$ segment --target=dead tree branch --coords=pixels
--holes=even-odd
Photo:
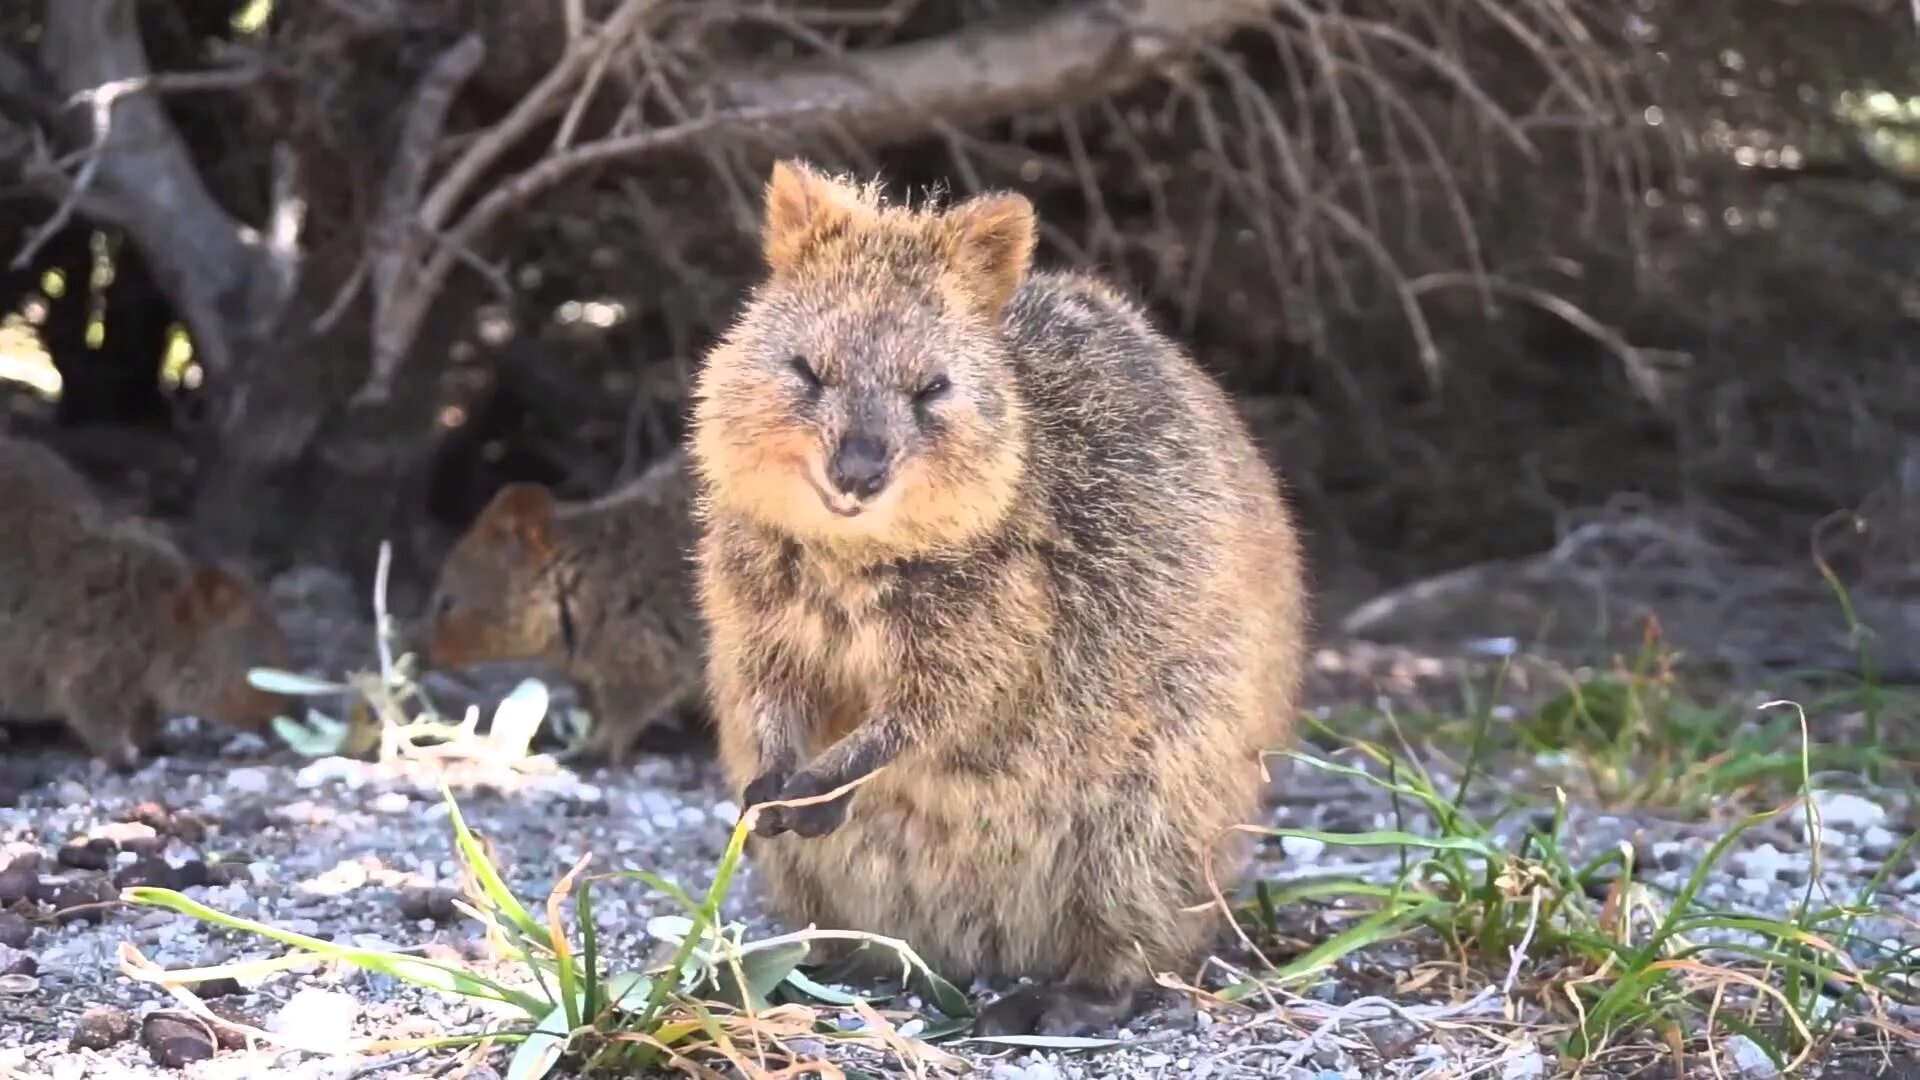
[[[119,208],[115,222],[127,230],[193,333],[199,360],[215,376],[233,370],[247,338],[263,333],[284,306],[289,273],[272,265],[276,257],[254,229],[235,219],[209,194],[185,145],[159,103],[137,21],[135,0],[65,0],[47,5],[39,58],[59,100],[89,103],[85,128],[67,133],[74,141],[93,143],[74,188],[96,187]],[[209,73],[209,79],[225,79],[226,73]]]
[[[502,215],[589,167],[712,139],[771,135],[770,124],[780,122],[780,136],[816,134],[825,129],[870,142],[882,142],[1026,109],[1079,103],[1124,89],[1193,46],[1267,15],[1274,0],[1144,0],[1124,15],[1102,0],[1090,0],[1045,16],[968,29],[931,41],[879,48],[785,68],[729,75],[691,95],[694,115],[672,126],[600,139],[558,152],[492,190],[448,228],[444,243],[422,264],[394,277],[399,294],[383,302],[375,329],[373,366],[359,399],[381,400],[453,266]],[[481,174],[552,109],[564,91],[584,82],[602,54],[629,37],[660,0],[628,0],[596,33],[574,39],[553,69],[502,122],[476,140],[422,204],[419,225],[430,232],[449,222],[454,205]]]
[[[937,39],[862,51],[776,70],[749,70],[725,77],[707,91],[706,102],[739,110],[805,104],[847,133],[864,141],[883,142],[920,135],[934,120],[958,126],[1020,111],[1074,105],[1118,92],[1190,50],[1194,43],[1214,39],[1269,16],[1277,0],[1144,0],[1130,7],[1091,0],[1034,18],[977,25]]]

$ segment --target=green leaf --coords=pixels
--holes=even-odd
[[[692,919],[679,915],[662,915],[650,918],[645,925],[645,932],[650,936],[663,941],[676,944],[685,941],[692,932],[694,924]]]
[[[975,1018],[970,1016],[951,1019],[928,1025],[918,1033],[917,1038],[926,1042],[936,1042],[958,1036],[963,1036],[971,1030],[976,1022]]]
[[[526,755],[532,739],[546,715],[549,703],[549,691],[541,680],[528,678],[521,681],[497,706],[488,737],[499,749],[522,757]]]
[[[337,754],[344,745],[351,732],[351,726],[347,723],[308,708],[305,723],[283,716],[276,716],[272,723],[274,731],[287,746],[306,757],[323,757]]]
[[[534,941],[545,941],[548,937],[546,930],[530,914],[507,887],[476,838],[469,829],[451,793],[443,786],[443,794],[456,835],[456,844],[464,859],[473,871],[483,893],[522,935]]]
[[[249,683],[256,688],[264,691],[292,696],[309,696],[339,693],[351,689],[346,685],[312,678],[295,673],[268,668],[254,668],[249,671],[247,677]]]
[[[633,1012],[645,1006],[647,1000],[653,989],[653,980],[642,972],[624,971],[611,976],[605,983],[605,991],[609,1008],[625,1012]]]
[[[797,969],[788,973],[785,981],[801,992],[817,1000],[840,1006],[851,1006],[860,1001],[867,1000],[863,996],[839,990],[825,985],[813,980]]]
[[[966,995],[950,982],[928,967],[922,967],[922,974],[933,1002],[943,1014],[951,1018],[972,1018],[974,1014],[971,1004]]]
[[[465,997],[488,999],[510,1004],[535,1017],[546,1013],[549,1004],[461,968],[402,953],[340,946],[330,941],[288,931],[264,923],[229,915],[201,904],[176,891],[140,885],[122,890],[121,897],[126,902],[169,909],[205,922],[281,942],[315,954],[314,959],[337,961],[390,976],[411,983]]]
[[[738,975],[732,962],[717,965],[715,980],[719,998],[737,1006],[750,1005],[755,1012],[765,1011],[769,1006],[767,995],[791,974],[811,951],[809,943],[803,940],[781,942],[772,947],[746,951],[737,957]],[[746,991],[744,1002],[737,979],[744,979]]]
[[[582,933],[582,960],[584,975],[584,991],[583,1013],[590,1024],[598,1017],[602,1006],[599,967],[598,935],[591,898],[593,882],[590,878],[580,881],[576,902],[577,919]]]
[[[565,1008],[556,1008],[544,1016],[520,1044],[510,1061],[506,1074],[506,1080],[540,1080],[552,1070],[564,1053],[569,1035]]]

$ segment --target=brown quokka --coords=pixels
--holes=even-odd
[[[1231,887],[1245,866],[1247,838],[1231,826],[1253,819],[1264,787],[1263,753],[1288,739],[1301,678],[1306,610],[1299,546],[1281,490],[1223,391],[1130,302],[1094,278],[1032,269],[1036,214],[1021,195],[985,194],[941,210],[891,205],[878,191],[784,162],[771,172],[762,239],[770,270],[697,377],[691,455],[701,482],[698,586],[711,637],[709,675],[724,764],[747,804],[820,795],[866,777],[852,794],[825,804],[762,811],[752,853],[777,909],[792,920],[901,936],[951,979],[1036,977],[1043,989],[1010,994],[984,1012],[979,1029],[1072,1032],[1105,1027],[1131,1014],[1152,974],[1196,965],[1219,927],[1207,880]]]
[[[441,667],[510,660],[539,661],[562,671],[577,685],[593,719],[587,752],[615,764],[626,761],[640,735],[700,698],[704,637],[692,594],[694,526],[684,454],[673,453],[627,484],[591,502],[561,504],[544,485],[517,482],[501,489],[446,558],[429,605],[427,659]]]
[[[237,729],[259,732],[290,705],[285,698],[253,688],[246,676],[253,667],[285,667],[291,654],[285,636],[254,584],[240,572],[187,558],[156,524],[108,510],[77,471],[44,446],[15,437],[0,435],[0,502],[12,522],[0,534],[0,717],[16,722],[65,721],[93,754],[120,768],[133,768],[152,747],[161,715],[190,714]]]

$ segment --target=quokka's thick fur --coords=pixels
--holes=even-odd
[[[1189,970],[1219,927],[1206,879],[1231,887],[1245,862],[1245,837],[1230,827],[1253,820],[1265,782],[1261,754],[1288,740],[1301,677],[1306,604],[1298,542],[1278,483],[1223,391],[1129,301],[1093,277],[1032,270],[1035,212],[1018,194],[984,195],[941,210],[888,204],[879,191],[782,162],[768,185],[763,241],[770,272],[699,372],[690,452],[702,484],[698,591],[711,636],[709,675],[725,767],[747,802],[814,796],[867,776],[851,795],[819,806],[771,809],[751,850],[774,903],[790,919],[902,936],[949,978],[1033,976],[1051,985],[1021,1020],[1058,1033],[1104,1026],[1126,1014],[1153,972]]]
[[[18,437],[0,436],[0,505],[10,521],[0,535],[0,716],[18,722],[64,721],[94,754],[123,769],[137,765],[152,746],[160,714],[191,714],[241,730],[260,731],[290,703],[249,685],[246,674],[255,666],[285,667],[291,655],[284,634],[253,583],[237,571],[188,559],[156,524],[109,510],[77,471],[46,447]]]
[[[628,484],[590,502],[561,503],[542,485],[522,483],[503,487],[446,557],[429,604],[427,657],[436,665],[455,666],[491,661],[540,661],[563,671],[579,688],[594,719],[588,752],[614,764],[626,762],[642,734],[700,698],[705,635],[694,603],[692,554],[695,537],[685,456],[675,452]]]

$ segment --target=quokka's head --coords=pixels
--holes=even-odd
[[[424,626],[426,658],[437,667],[457,667],[475,663],[542,658],[563,643],[559,588],[552,569],[555,545],[556,500],[545,485],[518,482],[502,487],[447,555],[437,575]]]
[[[295,712],[292,700],[254,687],[247,677],[253,668],[286,668],[292,661],[286,634],[253,581],[239,572],[211,563],[200,563],[164,600],[165,649],[152,668],[159,702],[169,713],[194,715],[241,731],[264,732],[276,716]]]
[[[1018,484],[1025,446],[1025,419],[1002,327],[1006,307],[1030,267],[1036,228],[1033,206],[1018,194],[985,194],[940,210],[888,205],[875,185],[858,186],[791,161],[775,165],[768,185],[762,241],[770,272],[701,370],[695,390],[691,456],[716,504],[805,539],[906,555],[960,545],[990,530],[1005,516]]]

